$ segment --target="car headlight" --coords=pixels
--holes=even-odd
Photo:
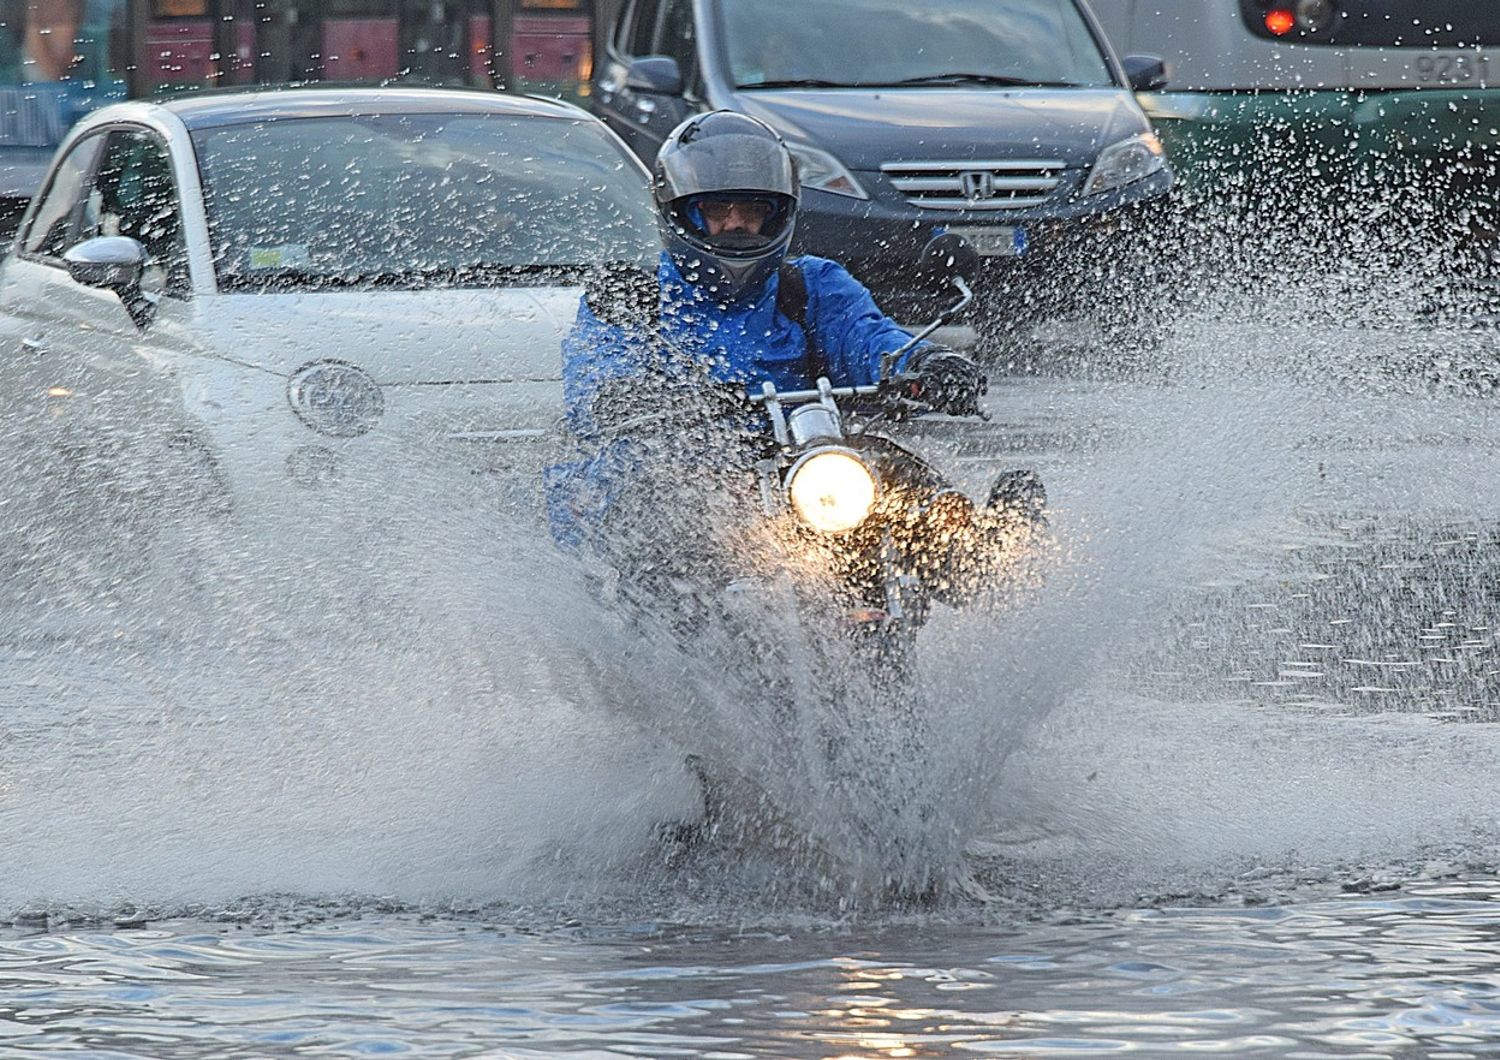
[[[366,433],[374,427],[384,413],[384,398],[379,386],[366,372],[349,363],[337,361],[317,361],[303,367],[290,376],[288,396],[292,409],[307,426],[320,433],[336,437],[353,437]]]
[[[1082,196],[1096,195],[1119,188],[1145,178],[1161,170],[1166,164],[1165,153],[1160,141],[1154,133],[1146,132],[1110,145],[1100,153],[1082,189]]]
[[[873,508],[878,490],[877,482],[872,470],[856,455],[845,450],[819,449],[805,455],[791,468],[787,487],[791,502],[798,515],[812,528],[825,533],[841,533],[853,529],[865,520]]]
[[[859,199],[868,199],[868,195],[849,170],[832,154],[805,144],[788,142],[787,146],[796,161],[799,180],[804,187]]]

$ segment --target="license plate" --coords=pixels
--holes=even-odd
[[[1025,230],[1017,226],[984,226],[980,227],[954,227],[948,230],[967,240],[979,255],[986,257],[1004,257],[1021,256],[1026,252],[1027,240]]]
[[[1412,70],[1418,83],[1432,85],[1484,86],[1491,82],[1489,57],[1482,53],[1462,54],[1437,53],[1417,56],[1412,62]]]
[[[1353,87],[1388,88],[1415,87],[1486,87],[1500,83],[1500,57],[1480,50],[1457,50],[1413,52],[1403,49],[1377,48],[1355,48],[1349,50],[1349,75]]]

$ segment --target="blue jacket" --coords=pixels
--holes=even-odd
[[[807,255],[790,262],[802,272],[807,294],[806,322],[810,336],[777,309],[778,275],[774,273],[758,294],[725,307],[685,280],[665,251],[658,266],[661,341],[654,343],[599,319],[582,299],[576,322],[562,345],[566,422],[573,435],[591,455],[546,469],[544,477],[553,536],[568,547],[581,543],[585,529],[602,519],[631,466],[628,444],[617,441],[601,446],[592,414],[593,401],[608,382],[674,370],[674,364],[690,362],[707,367],[710,375],[720,381],[744,384],[748,392],[758,392],[766,379],[782,390],[810,388],[818,375],[826,375],[834,385],[869,385],[877,381],[882,357],[906,344],[912,337],[879,310],[868,290],[835,261]],[[664,363],[662,349],[668,350],[672,363]]]

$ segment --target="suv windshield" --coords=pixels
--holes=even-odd
[[[222,290],[378,283],[405,286],[451,283],[538,282],[604,260],[653,261],[660,244],[642,173],[600,130],[584,122],[498,115],[426,113],[284,119],[200,129],[194,133],[216,273]]]
[[[1106,86],[1114,83],[1109,66],[1073,0],[750,0],[718,0],[731,75],[739,88],[797,85],[839,87],[881,87],[910,84],[937,87],[968,84]]]

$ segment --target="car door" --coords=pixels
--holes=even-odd
[[[4,512],[4,557],[13,562],[40,541],[76,525],[90,494],[79,471],[91,465],[87,418],[75,397],[89,393],[77,345],[92,314],[115,311],[119,299],[115,295],[80,287],[68,275],[62,255],[82,238],[89,193],[105,136],[93,133],[67,146],[55,162],[0,272],[0,384],[7,396],[0,452],[3,474],[14,503]]]
[[[4,381],[12,419],[38,402],[47,389],[69,383],[53,355],[67,332],[78,327],[80,315],[94,299],[79,299],[61,257],[78,239],[89,184],[105,137],[91,134],[75,142],[56,160],[26,218],[0,275],[0,376]]]
[[[0,316],[10,320],[11,334],[0,345],[4,373],[24,440],[45,457],[50,482],[98,507],[135,491],[155,470],[132,452],[143,437],[166,438],[159,426],[161,409],[170,406],[170,366],[165,358],[144,356],[145,335],[180,333],[181,305],[188,295],[187,260],[183,245],[180,205],[165,143],[154,133],[136,125],[102,129],[68,151],[24,231],[0,281]],[[152,323],[138,324],[116,292],[77,283],[68,272],[62,255],[83,240],[110,234],[138,239],[148,251],[141,291],[158,306]]]
[[[628,67],[635,58],[649,54],[661,0],[629,0],[624,6],[606,53],[593,94],[594,109],[610,128],[640,157],[643,148],[642,121],[655,107],[655,102],[628,84]]]
[[[651,160],[671,132],[694,111],[701,109],[701,88],[697,41],[697,33],[693,0],[663,0],[653,43],[653,53],[674,59],[677,63],[684,87],[681,96],[656,95],[656,107],[649,111],[643,122],[643,137]]]
[[[696,45],[696,28],[691,0],[635,0],[625,9],[596,90],[599,112],[610,126],[644,162],[651,163],[664,139],[689,113],[701,108]],[[634,59],[665,55],[676,60],[683,78],[684,94],[673,96],[632,86],[628,78],[629,65]]]

